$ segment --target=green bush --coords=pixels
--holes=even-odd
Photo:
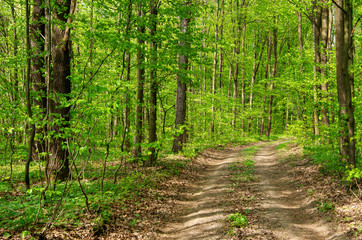
[[[226,220],[230,222],[231,222],[232,226],[235,227],[239,228],[243,227],[248,226],[248,221],[247,217],[243,215],[240,213],[234,213],[236,214],[231,214],[226,217]]]

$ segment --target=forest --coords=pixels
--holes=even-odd
[[[175,218],[174,194],[183,187],[181,181],[197,181],[205,169],[195,161],[201,157],[241,146],[279,143],[275,147],[279,157],[289,150],[298,149],[298,154],[287,158],[294,167],[306,164],[312,169],[316,168],[328,191],[336,192],[331,181],[337,181],[347,198],[357,202],[351,229],[354,239],[362,236],[362,45],[362,1],[355,0],[0,0],[0,238],[9,239],[174,239],[158,235],[156,228]],[[257,161],[259,148],[252,148],[243,155],[251,157],[240,166],[228,162],[228,171],[241,170],[243,177],[238,180],[239,197],[259,179],[262,183]],[[230,239],[241,239],[252,228],[252,224],[240,224],[240,220],[253,219],[253,211],[244,210],[243,215],[230,215],[224,222],[234,229],[228,232]],[[336,214],[338,206],[330,201],[317,200],[319,214]],[[316,197],[318,192],[305,188],[307,197]],[[176,192],[166,192],[176,187]]]

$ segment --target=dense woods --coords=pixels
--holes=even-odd
[[[325,164],[331,173],[341,175],[350,182],[358,185],[362,177],[362,98],[361,94],[362,80],[362,6],[360,0],[215,0],[211,1],[179,0],[174,1],[160,0],[0,0],[0,145],[1,203],[14,202],[6,208],[1,207],[7,216],[0,224],[6,229],[21,230],[37,226],[44,232],[52,226],[63,213],[62,207],[73,198],[85,213],[101,215],[101,208],[111,201],[107,196],[120,189],[125,192],[123,185],[138,178],[137,170],[159,165],[159,160],[173,154],[181,154],[190,157],[206,148],[253,138],[261,140],[278,135],[294,136],[316,163]],[[30,197],[30,203],[25,206],[26,197]]]

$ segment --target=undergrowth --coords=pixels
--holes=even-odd
[[[87,167],[86,173],[94,173],[90,175],[86,174],[81,179],[82,188],[87,197],[87,202],[77,180],[73,179],[68,182],[57,182],[55,188],[54,184],[46,189],[40,178],[33,184],[31,189],[27,190],[18,175],[22,174],[21,170],[23,166],[14,165],[14,180],[4,179],[0,182],[0,238],[8,238],[19,234],[40,233],[44,226],[51,221],[51,226],[60,227],[75,228],[81,226],[87,221],[92,221],[97,225],[103,225],[112,220],[113,213],[111,208],[116,201],[119,204],[137,197],[143,194],[143,192],[156,187],[158,182],[162,181],[171,176],[179,174],[180,170],[188,166],[189,160],[183,159],[173,159],[171,160],[161,160],[156,167],[146,169],[142,168],[134,169],[121,169],[121,173],[117,183],[113,183],[114,172],[117,166],[117,162],[109,163],[105,176],[103,187],[103,191],[101,191],[101,177],[99,169],[99,163],[95,162]],[[33,162],[31,170],[34,176],[33,181],[38,173],[37,168]]]
[[[346,184],[355,185],[359,185],[362,181],[362,159],[357,157],[357,161],[356,166],[350,166],[347,162],[341,161],[338,149],[331,145],[325,144],[327,145],[322,145],[304,146],[304,152],[305,156],[307,156],[311,159],[313,163],[319,165],[319,170],[322,174],[327,175],[336,175],[340,177],[344,180]]]

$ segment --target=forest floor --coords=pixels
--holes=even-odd
[[[180,168],[176,167],[172,170],[178,173],[158,182],[156,186],[145,191],[135,198],[121,204],[114,203],[112,220],[98,226],[90,225],[81,227],[72,233],[54,231],[47,239],[102,239],[267,239],[339,240],[350,239],[362,239],[362,202],[350,190],[349,186],[342,182],[339,177],[321,174],[318,165],[312,164],[310,160],[302,154],[301,148],[292,142],[282,141],[262,142],[241,146],[226,146],[207,150]],[[238,225],[226,220],[232,214],[238,213],[241,221]],[[245,160],[249,158],[255,162],[251,168],[246,168]],[[252,155],[245,154],[251,147],[255,150]],[[169,161],[174,161],[172,155]],[[247,169],[251,175],[246,175]]]

